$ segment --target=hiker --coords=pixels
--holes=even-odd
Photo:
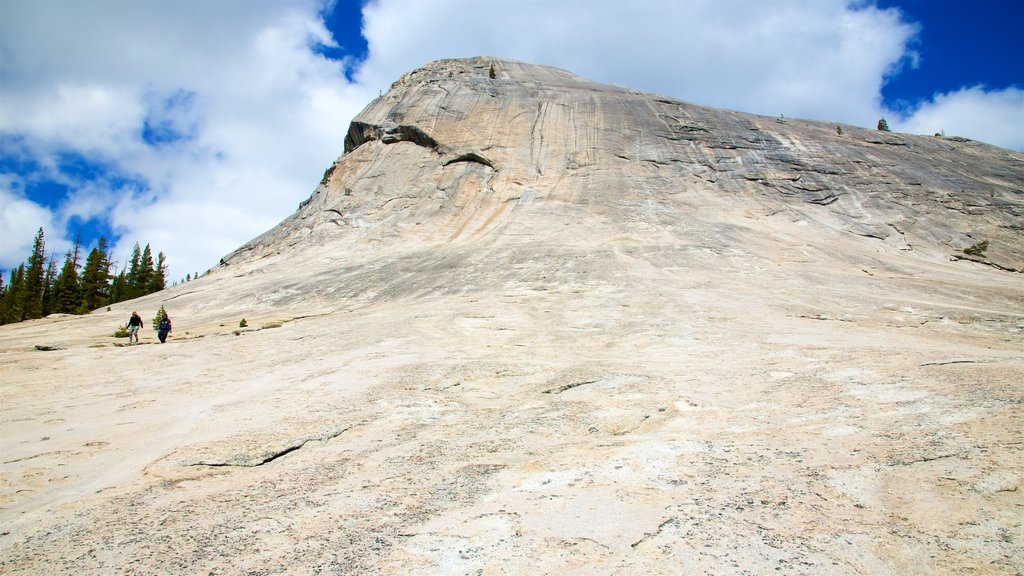
[[[171,322],[165,310],[163,317],[160,321],[158,327],[158,337],[161,343],[165,343],[168,334],[172,329]]]
[[[143,322],[137,311],[134,310],[128,323],[129,339],[129,344],[138,343],[138,332],[143,325]]]

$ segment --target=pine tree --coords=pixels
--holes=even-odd
[[[891,131],[888,125],[886,120],[883,118],[878,121],[877,128],[878,131],[883,131],[887,132]]]
[[[137,290],[138,284],[138,279],[141,257],[140,245],[136,242],[133,248],[130,263],[127,269],[127,274],[121,277],[125,288],[120,295],[120,300],[127,300],[143,294]]]
[[[41,318],[43,313],[43,301],[45,285],[45,245],[43,228],[41,227],[35,237],[32,252],[28,260],[28,266],[25,272],[23,288],[24,294],[23,299],[22,320],[28,319]]]
[[[162,304],[153,320],[152,324],[154,331],[159,330],[159,325],[161,321],[166,316],[166,312],[165,308]]]
[[[76,312],[81,299],[78,273],[80,249],[80,236],[76,241],[73,251],[67,252],[64,264],[56,282],[55,298],[56,302],[56,311],[60,313],[72,314]]]
[[[134,297],[145,295],[152,292],[151,287],[154,274],[154,264],[150,246],[147,242],[140,258],[138,271],[135,279],[136,283],[134,287]]]
[[[108,301],[109,294],[110,272],[109,274],[110,262],[109,257],[106,251],[106,241],[104,237],[100,237],[97,247],[92,250],[86,260],[81,279],[81,301],[78,309],[79,313],[85,314],[104,305]]]
[[[3,303],[3,307],[0,311],[0,322],[5,324],[19,322],[22,320],[23,305],[23,279],[25,272],[24,264],[20,264],[18,268],[11,270],[10,280]]]
[[[2,270],[0,273],[0,325],[5,324],[4,320],[3,311],[5,307],[7,300],[7,292],[6,287],[4,283]]]
[[[56,290],[57,264],[53,254],[51,254],[47,266],[47,270],[45,275],[42,313],[43,317],[47,316],[56,310]]]
[[[130,299],[131,290],[127,276],[126,269],[122,269],[120,273],[112,278],[110,289],[109,304],[115,303]]]
[[[163,252],[159,252],[155,266],[153,275],[150,286],[150,292],[156,292],[164,289],[166,285],[166,272],[167,268],[166,257]]]

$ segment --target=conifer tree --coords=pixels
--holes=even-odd
[[[0,323],[11,323],[22,321],[23,304],[23,279],[25,271],[24,264],[20,264],[18,268],[11,270],[11,276],[0,313]]]
[[[104,237],[100,237],[97,247],[92,250],[86,260],[81,279],[81,290],[82,294],[80,304],[78,308],[79,313],[87,313],[107,303],[109,292],[110,275],[109,271],[110,265],[109,257],[106,251],[106,241]]]
[[[141,257],[141,250],[137,241],[133,248],[130,262],[127,266],[127,274],[122,273],[121,279],[126,289],[120,295],[120,300],[114,301],[127,300],[142,295],[138,290],[138,279]]]
[[[127,276],[126,268],[121,271],[117,276],[112,277],[110,288],[109,304],[111,304],[131,299],[131,290]]]
[[[163,252],[159,252],[155,266],[149,289],[150,293],[159,291],[164,289],[166,285],[166,272],[167,268],[166,257]]]
[[[79,236],[72,251],[67,252],[65,261],[56,282],[55,296],[57,312],[70,314],[75,313],[80,302],[80,293],[79,278],[80,236]]]
[[[165,307],[162,304],[156,315],[153,319],[152,324],[154,331],[158,330],[160,323],[166,315]]]
[[[25,271],[23,290],[23,297],[22,320],[42,317],[43,309],[43,300],[45,284],[45,245],[43,228],[41,227],[35,237],[32,252],[28,260],[28,266]]]
[[[43,299],[42,316],[44,317],[52,313],[56,310],[55,294],[56,290],[57,264],[52,253],[47,263],[47,270],[45,275]]]
[[[154,274],[154,264],[150,246],[147,242],[140,258],[138,269],[135,279],[135,284],[132,297],[136,297],[148,294],[152,292],[151,286]]]

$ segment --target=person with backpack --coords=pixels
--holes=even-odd
[[[158,337],[161,343],[165,343],[167,336],[172,330],[171,322],[168,315],[165,311],[158,325]]]
[[[137,311],[133,311],[133,312],[128,323],[129,339],[129,344],[138,344],[138,331],[143,327],[143,322]]]

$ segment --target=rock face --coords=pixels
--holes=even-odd
[[[1024,556],[1024,417],[1024,155],[965,140],[886,133],[833,123],[751,116],[589,82],[561,70],[482,57],[436,62],[405,76],[355,118],[344,138],[344,152],[296,214],[233,253],[202,279],[82,318],[54,318],[0,328],[2,434],[0,567],[5,574],[53,572],[161,574],[631,574],[728,573],[849,574],[1020,573]],[[115,347],[109,333],[131,313],[164,305],[176,323],[167,345]]]
[[[636,222],[677,232],[692,218],[678,209],[713,201],[768,217],[799,219],[831,231],[877,239],[889,246],[931,258],[964,257],[962,250],[988,239],[987,264],[1012,271],[1024,270],[1024,198],[1024,155],[960,139],[901,135],[830,123],[768,118],[691,105],[676,100],[596,84],[556,69],[508,61],[460,60],[435,63],[404,76],[353,120],[345,140],[345,154],[329,170],[310,200],[286,223],[241,250],[277,249],[311,235],[318,241],[333,241],[343,235],[360,241],[401,239],[434,245],[468,239],[507,227],[509,221],[554,216],[573,226],[589,221],[595,209],[614,216],[614,226]]]

